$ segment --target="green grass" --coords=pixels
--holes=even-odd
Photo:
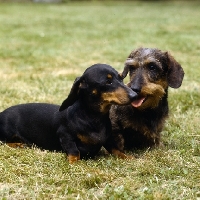
[[[83,160],[73,165],[69,165],[64,154],[42,151],[36,148],[30,149],[13,149],[0,144],[0,199],[108,199],[112,200],[119,199],[137,199],[141,200],[152,199],[186,199],[197,200],[200,196],[200,82],[200,22],[200,3],[194,1],[152,2],[135,2],[100,2],[57,4],[9,4],[4,3],[0,4],[0,89],[1,95],[0,110],[16,104],[31,102],[46,102],[60,104],[66,97],[76,76],[81,75],[86,68],[95,63],[107,63],[122,71],[124,62],[130,51],[140,46],[147,47],[156,47],[170,52],[182,66],[185,72],[185,76],[182,87],[176,90],[170,89],[169,94],[170,116],[162,133],[163,142],[166,146],[162,149],[156,149],[152,151],[134,152],[140,158],[129,161],[120,160],[102,153],[93,160]]]

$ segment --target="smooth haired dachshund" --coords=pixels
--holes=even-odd
[[[131,52],[131,53],[126,60],[124,70],[122,73],[122,79],[129,73],[130,77],[130,82],[126,85],[139,95],[130,105],[121,106],[113,105],[110,111],[110,116],[112,124],[113,139],[111,141],[110,146],[123,152],[124,149],[131,150],[133,149],[153,147],[160,145],[160,135],[166,119],[168,115],[168,86],[174,88],[180,88],[184,76],[184,72],[180,64],[167,52],[163,52],[160,50],[153,48],[140,48]]]
[[[128,87],[124,85],[122,79],[115,69],[108,65],[104,64],[96,64],[86,69],[82,76],[76,79],[66,100],[64,100],[61,106],[57,105],[42,103],[32,103],[13,106],[0,113],[0,140],[11,146],[23,143],[30,145],[35,145],[43,149],[52,150],[63,151],[68,155],[69,163],[73,163],[83,157],[94,157],[103,145],[110,152],[120,157],[125,158],[124,154],[108,146],[106,142],[111,133],[111,123],[109,117],[109,110],[112,104],[123,105],[129,104],[136,98],[137,94]]]

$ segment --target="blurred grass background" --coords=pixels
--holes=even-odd
[[[95,63],[108,63],[121,72],[126,58],[133,49],[140,47],[155,47],[165,51],[169,51],[182,66],[185,72],[185,76],[182,87],[176,90],[170,89],[169,93],[170,117],[162,134],[165,148],[151,151],[135,152],[140,157],[133,161],[123,161],[109,156],[101,155],[94,160],[82,161],[73,166],[69,165],[64,154],[48,152],[37,149],[12,149],[4,145],[0,146],[1,161],[0,166],[0,199],[7,199],[197,199],[200,195],[200,177],[199,173],[200,149],[200,69],[199,65],[200,61],[200,1],[194,1],[104,1],[78,2],[70,1],[66,3],[57,4],[23,3],[7,3],[7,1],[0,1],[0,90],[1,94],[0,111],[12,105],[30,102],[45,102],[59,104],[65,99],[76,76],[80,76],[86,68]]]

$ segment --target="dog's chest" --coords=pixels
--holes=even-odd
[[[94,123],[89,125],[88,125],[86,129],[77,133],[77,138],[81,143],[89,145],[103,145],[105,142],[108,136],[108,129],[105,124],[99,123]]]
[[[133,134],[137,134],[148,135],[151,137],[155,134],[157,135],[158,133],[162,131],[162,130],[167,113],[163,112],[155,112],[155,110],[149,110],[148,112],[144,112],[136,111],[132,109],[123,109],[123,110],[119,116],[115,119],[116,121],[112,124],[117,124],[119,125],[115,127],[118,129],[118,128],[123,131],[123,133],[132,131],[130,132]],[[117,113],[116,111],[116,114],[119,113],[119,109]]]
[[[151,126],[143,122],[144,123],[141,123],[142,119],[140,122],[140,119],[129,119],[127,118],[126,120],[122,120],[121,123],[121,127],[125,132],[127,129],[132,130],[132,132],[136,131],[137,132],[143,132],[143,133],[147,131],[150,131],[148,130],[152,127]]]
[[[136,132],[140,132],[143,133],[148,132],[153,128],[151,123],[152,119],[147,116],[140,114],[142,113],[136,112],[130,107],[128,106],[124,107],[117,107],[119,108],[112,111],[111,116],[112,126],[113,130],[120,130],[124,132],[124,131],[128,130],[132,130],[132,133]]]

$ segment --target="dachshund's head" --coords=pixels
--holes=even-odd
[[[110,66],[106,64],[95,64],[85,70],[85,71],[81,77],[76,78],[69,95],[65,101],[62,104],[59,110],[61,111],[64,110],[73,104],[77,100],[81,101],[85,106],[99,111],[103,113],[107,112],[112,104],[123,105],[129,104],[136,98],[137,94],[132,90],[128,87],[123,84],[123,80],[116,70]]]
[[[184,75],[184,72],[180,64],[167,52],[162,52],[161,50],[154,48],[140,48],[131,52],[131,53],[126,60],[124,70],[122,73],[122,79],[129,73],[130,77],[130,81],[129,81],[128,85],[132,90],[138,94],[138,98],[131,104],[139,109],[153,108],[157,106],[159,102],[166,94],[168,87],[169,86],[173,88],[178,88],[181,86]]]

